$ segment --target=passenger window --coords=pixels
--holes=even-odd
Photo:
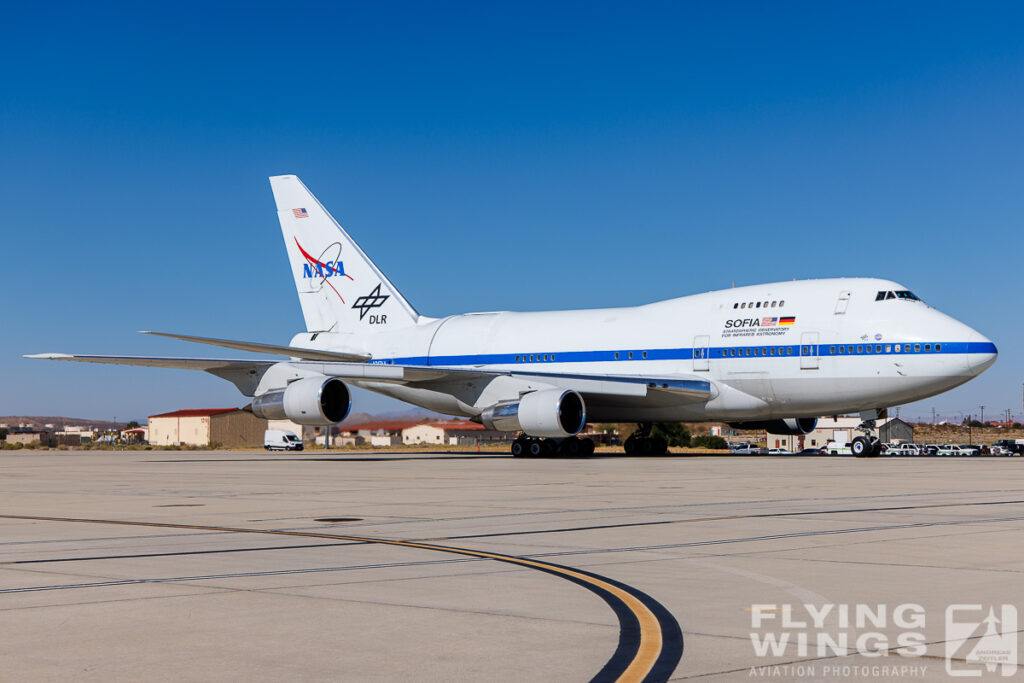
[[[771,307],[776,307],[777,303],[777,301],[772,301],[771,303]]]
[[[853,345],[849,345],[847,348],[847,352],[850,354],[852,354],[854,353],[854,349]]]
[[[767,301],[764,302],[764,307],[767,308],[769,307],[769,302]]]
[[[785,306],[784,305],[784,300],[780,300],[779,303],[779,307]]]
[[[553,354],[550,356],[550,360],[553,361],[555,360],[555,355]]]
[[[520,362],[520,356],[517,355],[515,358],[515,360],[516,362]]]
[[[843,346],[839,346],[838,349],[839,354],[844,354],[845,352],[845,347]]]
[[[748,357],[751,355],[751,351],[748,347],[746,350],[745,348],[745,356],[749,356]]]
[[[772,357],[773,356],[775,355],[775,348],[773,347],[769,349],[769,352]]]
[[[783,355],[784,351],[783,347],[779,347],[778,350],[778,355]]]
[[[940,352],[941,350],[941,344],[937,344],[939,343],[935,344],[935,352]]]
[[[919,344],[915,344],[914,347],[914,352],[920,352],[921,350],[921,345]]]
[[[901,346],[900,344],[896,344],[894,348],[894,350],[896,353],[900,353],[901,351]]]
[[[736,355],[735,350],[736,349],[729,349],[729,355],[730,357],[734,357]]]
[[[756,305],[757,308],[760,308],[761,306],[761,302],[757,302]]]
[[[792,355],[793,351],[793,348],[791,347],[787,347],[786,350],[786,355]]]
[[[548,360],[548,356],[549,355],[545,354],[543,356],[543,361],[547,361]]]
[[[733,307],[734,309],[738,308],[739,304],[738,303],[734,303],[734,307]]]
[[[754,351],[754,356],[759,356],[760,354],[760,350],[759,348],[755,348]]]
[[[740,307],[742,308],[740,309],[745,309],[746,307],[746,302],[743,302]]]
[[[924,347],[924,351],[926,352],[930,352],[931,350],[931,344],[925,344]]]
[[[862,354],[863,352],[863,345],[858,345],[857,348],[857,352],[858,354]]]
[[[615,352],[614,354],[614,358],[615,360],[619,360],[620,356],[619,352]]]
[[[865,351],[868,353],[872,353],[873,349],[874,348],[870,345],[866,345],[865,347]]]
[[[890,353],[892,350],[892,346],[890,345],[885,345],[885,353]]]
[[[534,360],[534,356],[532,355],[530,355],[530,362],[533,362]]]
[[[628,352],[627,356],[629,360],[632,360],[633,358],[633,352]]]
[[[645,351],[643,352],[642,353],[642,358],[645,359],[647,358],[647,352]]]

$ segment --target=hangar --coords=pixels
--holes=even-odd
[[[267,427],[267,420],[257,417],[253,413],[235,408],[223,408],[219,409],[187,409],[149,416],[149,436],[150,444],[157,446],[186,445],[191,446],[208,446],[216,445],[232,447],[250,447],[262,445],[265,431]]]

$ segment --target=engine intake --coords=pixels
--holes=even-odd
[[[549,389],[526,394],[518,401],[499,403],[484,410],[480,417],[483,424],[490,429],[502,431],[522,431],[531,436],[561,438],[575,435],[583,429],[586,421],[585,406],[582,398],[575,390]]]
[[[348,414],[351,404],[350,392],[344,382],[336,378],[326,378],[321,376],[302,379],[292,382],[285,388],[268,392],[255,397],[252,403],[252,412],[259,417],[270,420],[287,419],[301,425],[326,426],[342,421]]]
[[[817,424],[817,418],[789,418],[775,420],[729,423],[731,428],[745,430],[754,430],[763,429],[769,433],[779,435],[804,435],[814,430]]]

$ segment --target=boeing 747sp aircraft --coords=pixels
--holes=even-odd
[[[466,417],[498,430],[523,432],[512,445],[513,454],[592,453],[593,442],[577,437],[587,421],[637,422],[640,428],[624,443],[627,453],[663,453],[665,442],[650,436],[650,424],[683,421],[721,421],[782,434],[805,434],[813,429],[819,416],[859,413],[863,422],[852,447],[856,456],[878,455],[880,446],[870,430],[887,408],[933,396],[967,382],[995,363],[996,345],[975,330],[927,305],[904,286],[888,280],[861,278],[792,281],[714,291],[635,307],[541,312],[482,312],[431,318],[420,315],[295,175],[269,178],[306,326],[287,346],[150,332],[191,342],[287,357],[283,360],[117,356],[45,353],[32,358],[202,370],[234,383],[260,417],[324,426],[342,421],[350,410],[350,384],[442,413]]]

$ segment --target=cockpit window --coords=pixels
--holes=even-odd
[[[893,299],[902,299],[916,301],[920,301],[919,297],[908,290],[900,290],[898,291],[879,291],[876,296],[876,301],[879,301]]]

